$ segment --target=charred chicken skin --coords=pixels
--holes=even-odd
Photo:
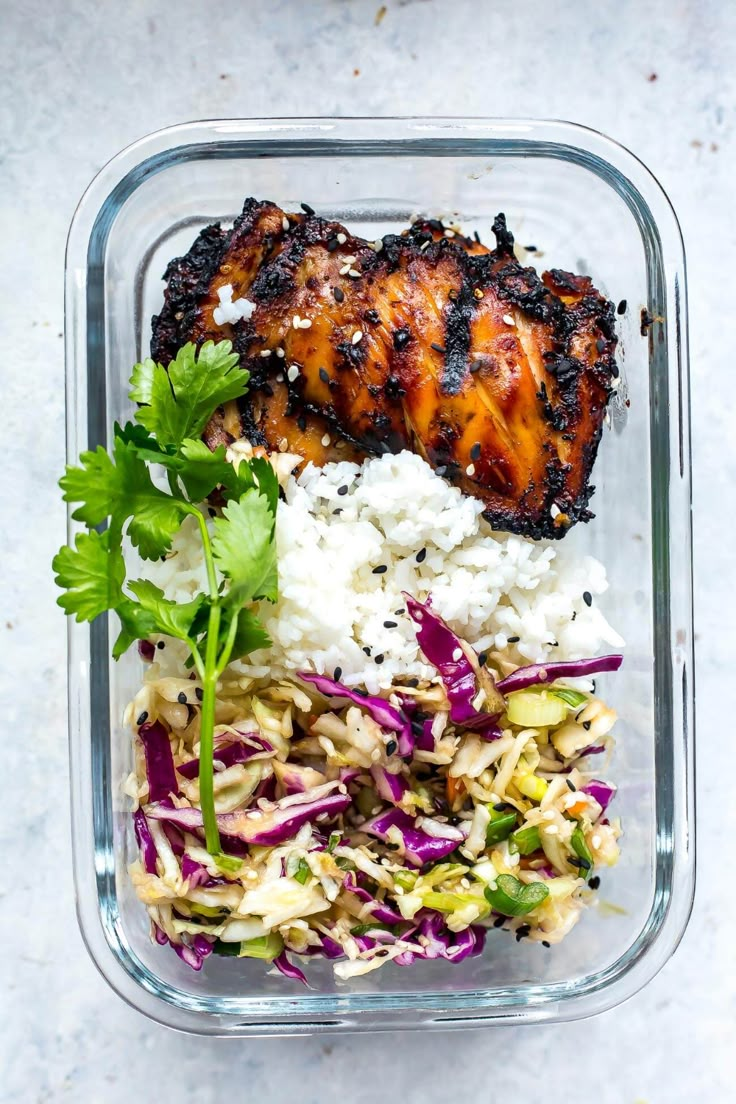
[[[555,270],[540,275],[517,260],[503,214],[494,221],[495,250],[457,234],[449,238],[437,220],[417,221],[408,231],[373,244],[351,235],[343,225],[317,217],[305,204],[305,214],[287,214],[272,203],[248,199],[232,230],[206,227],[187,254],[167,267],[164,308],[153,320],[152,357],[166,365],[183,343],[230,338],[251,378],[246,398],[217,412],[204,435],[211,447],[243,436],[270,451],[289,451],[317,464],[409,449],[419,452],[441,475],[482,501],[491,526],[535,538],[562,536],[574,522],[589,519],[590,480],[606,407],[616,375],[614,309],[586,277]],[[225,326],[215,322],[219,288],[231,285],[233,301],[243,297],[255,306],[250,317]]]

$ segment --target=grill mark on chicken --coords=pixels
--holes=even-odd
[[[285,216],[279,207],[250,199],[230,232],[212,226],[203,231],[188,254],[167,266],[164,308],[153,321],[152,355],[166,365],[183,342],[230,337],[251,377],[247,397],[215,414],[204,436],[211,447],[240,433],[264,449],[296,452],[317,464],[412,448],[464,491],[482,499],[491,525],[537,538],[561,536],[574,521],[589,519],[590,479],[612,381],[616,376],[614,310],[587,278],[555,270],[541,276],[515,259],[511,234],[501,214],[494,221],[495,250],[460,234],[449,237],[439,220],[421,220],[402,235],[387,235],[379,252],[338,224],[309,213]],[[213,320],[218,288],[227,283],[256,305],[251,320],[220,327]]]

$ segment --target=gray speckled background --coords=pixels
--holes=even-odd
[[[736,617],[726,538],[733,535],[736,449],[733,421],[731,267],[736,248],[733,212],[736,7],[725,0],[606,0],[600,3],[475,0],[394,0],[376,27],[377,0],[209,4],[167,0],[1,0],[3,63],[0,69],[0,152],[3,498],[1,594],[3,761],[0,921],[2,1015],[0,1097],[3,1101],[126,1102],[133,1096],[207,1104],[220,1098],[291,1101],[487,1099],[543,1099],[571,1104],[684,1104],[694,1098],[726,1104],[736,1081],[736,970],[733,922],[736,893],[728,862],[736,825],[727,683]],[[145,132],[191,117],[411,113],[518,115],[571,118],[609,133],[640,154],[664,183],[680,216],[687,245],[691,288],[700,757],[700,887],[690,928],[673,960],[643,992],[618,1009],[586,1023],[472,1033],[251,1041],[211,1041],[181,1037],[147,1022],[109,991],[84,952],[74,916],[68,829],[64,620],[55,607],[49,560],[63,538],[63,511],[54,484],[63,464],[62,272],[65,235],[75,204],[90,178],[114,152]]]

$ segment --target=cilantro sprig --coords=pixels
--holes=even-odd
[[[183,346],[167,369],[149,359],[133,367],[130,398],[139,405],[134,422],[115,426],[111,454],[102,447],[82,453],[78,466],[68,466],[60,484],[65,501],[78,504],[71,516],[88,527],[76,534],[73,545],[63,546],[52,562],[57,584],[64,590],[57,603],[79,621],[91,621],[110,610],[117,613],[121,626],[112,654],[117,660],[132,643],[159,632],[184,641],[202,685],[199,786],[207,849],[215,856],[221,853],[213,793],[213,749],[216,684],[229,662],[271,643],[248,603],[263,599],[275,601],[277,594],[277,568],[274,531],[279,486],[270,463],[257,457],[236,467],[228,462],[223,445],[211,452],[200,437],[215,408],[244,394],[249,380],[229,342],[207,342],[198,351],[192,343]],[[126,535],[144,560],[156,560],[171,550],[173,539],[188,516],[197,523],[207,575],[207,590],[185,603],[174,601],[148,578],[127,580],[123,544]],[[217,488],[224,503],[220,515],[210,521],[200,505]],[[153,479],[154,465],[165,471],[169,490],[162,490]]]

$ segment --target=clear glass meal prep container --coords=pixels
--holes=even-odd
[[[310,963],[311,990],[269,973],[260,961],[210,958],[199,975],[149,939],[149,922],[128,881],[127,866],[137,853],[121,783],[131,766],[131,741],[121,716],[143,673],[135,648],[117,664],[110,659],[107,621],[69,626],[70,741],[75,870],[80,926],[92,958],[112,987],[127,1001],[162,1024],[202,1034],[241,1035],[423,1027],[456,1027],[568,1019],[590,1015],[624,1000],[651,978],[673,952],[686,925],[693,896],[693,696],[689,421],[685,265],[679,227],[667,197],[642,162],[597,132],[562,122],[440,119],[273,119],[196,122],[153,133],[120,153],[96,177],[79,205],[69,236],[66,282],[69,459],[108,440],[113,421],[129,416],[128,380],[132,364],[147,353],[151,315],[160,307],[166,261],[187,249],[200,228],[213,221],[234,219],[248,194],[297,210],[302,199],[371,239],[405,226],[413,213],[458,214],[464,228],[490,242],[493,216],[503,210],[519,244],[537,246],[530,263],[588,273],[610,298],[628,303],[618,320],[624,384],[613,407],[594,472],[596,520],[572,530],[565,541],[605,561],[611,583],[602,607],[627,641],[623,670],[600,681],[605,696],[618,710],[617,747],[608,775],[620,785],[614,808],[624,825],[620,866],[603,874],[599,900],[562,944],[549,949],[491,931],[483,958],[386,968],[348,983],[335,983],[329,963]],[[654,319],[642,337],[641,308]]]

